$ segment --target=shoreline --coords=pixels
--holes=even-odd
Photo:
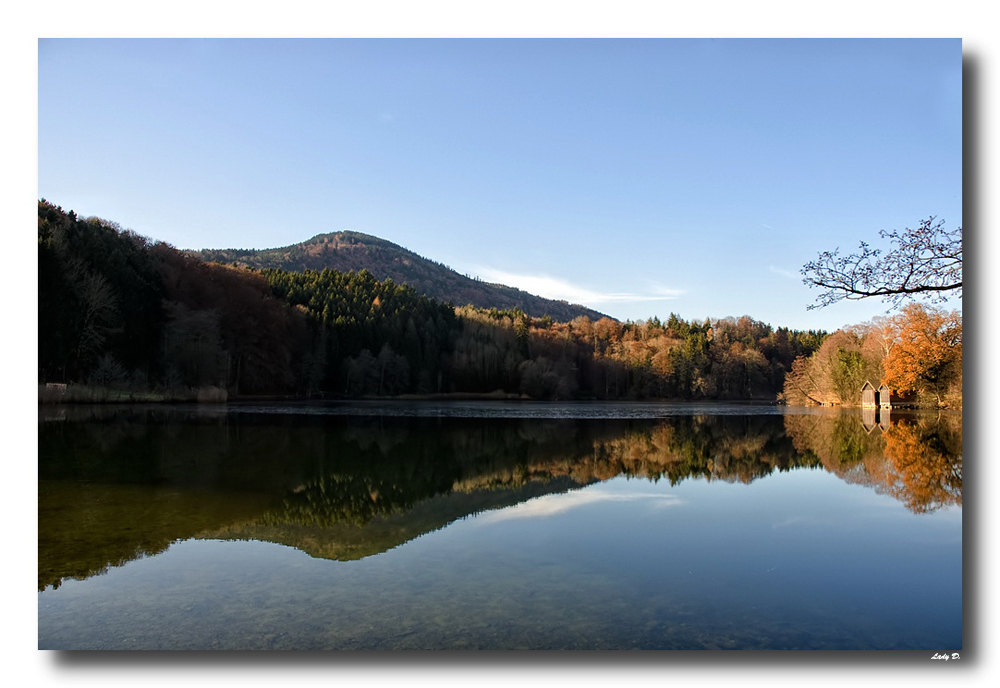
[[[209,405],[249,403],[357,402],[392,402],[491,401],[547,403],[711,403],[768,406],[790,406],[777,399],[756,398],[744,399],[692,399],[672,398],[614,399],[583,398],[571,399],[537,399],[524,394],[497,391],[485,393],[479,392],[414,393],[389,396],[368,395],[359,397],[350,397],[339,395],[230,395],[222,388],[212,387],[196,389],[159,391],[138,391],[118,390],[81,385],[51,385],[39,384],[39,406],[78,405],[92,405],[188,404]],[[894,405],[889,410],[920,410],[961,411],[963,407],[943,407],[909,403]],[[863,410],[862,405],[812,404],[803,408],[832,408]]]

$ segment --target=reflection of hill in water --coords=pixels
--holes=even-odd
[[[296,547],[318,558],[354,559],[379,553],[466,516],[623,475],[676,483],[691,478],[745,482],[800,466],[821,466],[848,481],[871,485],[919,512],[961,502],[961,419],[895,422],[888,432],[866,433],[855,415],[678,416],[665,420],[526,420],[491,418],[405,418],[197,414],[160,408],[142,411],[105,409],[90,419],[40,422],[39,587],[58,584],[64,577],[86,577],[191,537],[266,540]]]
[[[580,488],[579,484],[567,479],[555,479],[547,482],[533,481],[512,489],[459,491],[433,496],[410,507],[407,511],[375,516],[363,524],[344,522],[330,522],[323,524],[301,520],[275,518],[272,511],[246,524],[227,526],[216,531],[202,532],[198,537],[219,539],[261,540],[295,547],[314,557],[338,560],[353,560],[387,551],[424,534],[440,529],[453,522],[474,514],[515,505],[539,496]]]
[[[64,578],[84,579],[136,559],[165,551],[173,542],[194,537],[206,528],[240,519],[249,519],[268,506],[261,495],[250,493],[208,493],[197,490],[182,490],[170,485],[78,483],[77,482],[40,482],[38,524],[38,579],[39,591],[48,585],[58,586]]]

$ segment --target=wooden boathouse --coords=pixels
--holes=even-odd
[[[878,406],[877,391],[870,381],[865,381],[865,382],[861,389],[861,402],[862,408],[874,408]]]
[[[868,434],[878,426],[884,433],[890,426],[891,399],[891,391],[885,383],[877,389],[870,381],[866,381],[861,390],[862,412],[862,424]]]
[[[887,385],[883,384],[877,388],[869,381],[866,381],[861,389],[861,402],[862,408],[891,408],[891,390]]]

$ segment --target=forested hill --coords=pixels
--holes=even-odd
[[[38,208],[38,353],[40,400],[113,398],[132,393],[179,399],[275,395],[350,397],[413,394],[496,394],[541,399],[776,399],[795,360],[815,354],[827,333],[773,328],[748,316],[689,322],[676,315],[636,322],[578,316],[568,321],[527,315],[523,310],[450,306],[391,279],[377,280],[370,271],[259,269],[219,264],[138,235],[101,218],[81,218],[42,199]],[[853,357],[843,359],[853,371]]]
[[[319,271],[328,268],[342,272],[367,270],[379,281],[388,279],[413,287],[417,292],[442,302],[449,302],[457,306],[473,305],[479,308],[505,310],[518,309],[534,317],[548,316],[557,321],[566,322],[582,315],[596,321],[606,315],[583,306],[540,297],[515,288],[473,279],[388,241],[358,232],[345,231],[318,235],[305,242],[285,247],[257,250],[229,249],[205,249],[195,253],[205,261],[239,265],[254,268],[275,268],[287,271],[301,272],[307,269]]]

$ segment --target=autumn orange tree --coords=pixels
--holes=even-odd
[[[944,405],[947,397],[961,396],[962,354],[962,316],[958,311],[947,312],[912,303],[903,308],[902,312],[893,319],[896,330],[896,340],[884,362],[885,373],[883,382],[897,391],[933,395],[939,405]]]
[[[914,513],[929,513],[947,505],[962,505],[962,430],[960,418],[944,418],[936,421],[915,423],[894,423],[885,435],[885,453],[890,469],[884,478],[889,494],[903,502]]]

